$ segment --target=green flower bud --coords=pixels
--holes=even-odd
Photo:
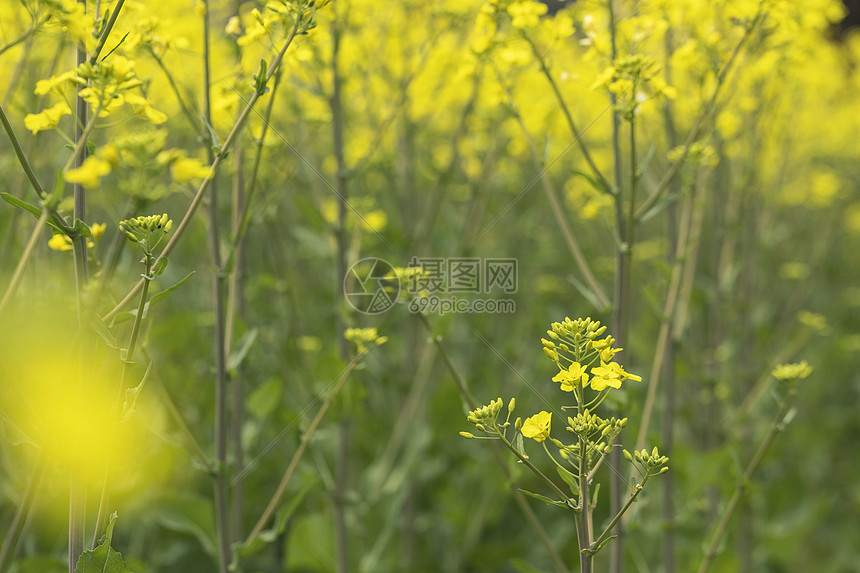
[[[511,398],[508,405],[508,411],[509,413],[514,411],[515,407],[515,398]]]
[[[624,448],[622,452],[626,460],[631,463],[633,462],[633,458],[629,451],[625,449]]]
[[[485,432],[486,430],[484,425],[480,423],[478,423],[477,425],[476,423],[476,428],[481,431],[483,431]]]
[[[475,437],[472,433],[462,431],[458,434],[462,436],[462,437],[470,439],[475,438]]]

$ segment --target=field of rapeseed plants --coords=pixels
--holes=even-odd
[[[860,390],[860,37],[839,0],[492,0],[486,1],[244,0],[0,0],[0,524],[0,573],[291,572],[848,572],[858,568],[860,461],[855,454]]]

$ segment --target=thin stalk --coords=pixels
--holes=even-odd
[[[86,476],[80,476],[71,471],[70,477],[69,540],[68,546],[69,564],[69,572],[73,573],[84,546],[86,507]],[[89,106],[81,95],[84,86],[77,86],[76,97],[75,148],[63,171],[67,171],[72,165],[79,169],[85,160],[84,148],[98,112],[88,121]],[[88,281],[87,248],[87,237],[72,237],[75,266],[75,289],[77,301],[79,321],[84,312],[84,291]],[[76,401],[81,401],[86,391],[85,384],[88,357],[85,351],[85,337],[81,336],[80,343]],[[73,186],[73,224],[77,221],[86,221],[86,195],[82,184],[76,182]],[[80,42],[77,48],[77,62],[78,66],[86,62],[86,47]],[[80,455],[75,444],[72,454],[74,460]],[[81,410],[73,403],[73,411],[77,417]],[[83,7],[86,12],[86,0],[77,0]],[[83,330],[83,324],[79,324],[79,329]]]
[[[255,90],[247,102],[245,107],[222,145],[221,151],[210,165],[210,173],[201,183],[182,219],[176,228],[171,238],[160,255],[159,259],[168,257],[184,234],[220,166],[227,156],[243,128],[246,120],[254,106],[262,94]],[[290,32],[277,56],[267,70],[267,79],[271,78],[280,65],[287,50],[297,34],[300,22],[297,22]],[[141,279],[112,310],[105,314],[102,318],[107,321],[118,313],[125,305],[129,303],[142,286]]]
[[[201,137],[207,135],[205,131],[198,121],[194,113],[190,110],[185,101],[174,78],[160,56],[159,57],[151,47],[148,51],[167,78],[168,83],[178,102],[183,115],[191,126],[194,133]]]
[[[597,539],[592,543],[591,547],[596,548],[612,534],[613,528],[618,525],[621,519],[638,497],[638,496],[644,488],[645,479],[643,483],[637,485],[625,504],[619,511]]]
[[[36,463],[28,480],[24,493],[7,531],[0,552],[0,573],[5,572],[7,560],[14,557],[15,549],[35,506],[34,502],[46,464],[46,456],[40,451]]]
[[[332,390],[323,403],[300,440],[299,446],[291,459],[277,488],[260,518],[245,540],[244,545],[248,545],[258,537],[277,508],[296,469],[310,441],[327,411],[354,370],[361,356],[357,356],[349,364]]]
[[[252,200],[258,187],[257,185],[259,169],[261,165],[265,141],[270,129],[270,121],[278,88],[280,84],[281,74],[279,69],[275,76],[270,98],[263,115],[262,120],[261,134],[256,143],[256,148],[249,180],[245,189],[245,195],[240,207],[237,202],[237,209],[239,209],[238,224],[234,225],[232,240],[228,248],[224,270],[228,273],[232,272],[235,264],[237,255],[240,250],[240,246],[245,238],[251,219],[251,208]]]
[[[41,215],[30,236],[20,259],[2,299],[0,302],[0,312],[1,314],[11,299],[22,277],[27,262],[31,257],[36,245],[40,238],[48,217],[48,210],[43,210]]]
[[[40,184],[33,171],[24,153],[9,121],[1,105],[0,106],[0,120],[9,139],[18,160],[25,173],[28,180],[40,199],[46,199],[47,195]]]
[[[43,24],[47,22],[48,18],[47,16],[39,21],[32,24],[30,28],[16,39],[1,47],[0,48],[0,56],[10,49],[25,41],[33,35]]]
[[[214,329],[215,391],[214,435],[215,447],[214,504],[219,556],[218,564],[220,573],[228,573],[228,568],[231,561],[231,539],[228,497],[227,468],[228,423],[227,414],[227,402],[228,396],[225,339],[225,276],[223,272],[218,215],[218,195],[213,178],[209,204],[209,237],[213,268],[212,285],[215,324]],[[204,0],[203,22],[203,116],[206,123],[211,126],[210,67],[211,62],[209,4],[208,0]],[[215,162],[213,147],[215,142],[209,140],[207,147],[208,160],[211,165]]]
[[[635,450],[640,450],[644,447],[656,399],[664,363],[670,343],[671,335],[678,310],[678,301],[686,269],[690,262],[690,255],[697,249],[706,203],[706,193],[700,188],[688,202],[682,215],[682,219],[671,277],[664,304],[657,344],[648,382],[648,389],[636,442]]]
[[[120,11],[122,8],[125,0],[118,0],[112,11],[108,21],[100,36],[97,44],[89,60],[91,64],[96,64],[99,56],[114,26]]]
[[[613,156],[613,172],[615,185],[614,210],[616,232],[619,237],[625,236],[623,210],[624,191],[622,182],[623,178],[623,165],[621,149],[621,119],[616,108],[618,102],[615,93],[610,90],[609,98],[612,109],[612,129],[611,144]],[[618,345],[622,347],[626,344],[626,317],[627,309],[622,307],[625,292],[629,286],[626,261],[621,245],[617,245],[615,255],[615,269],[612,318],[612,329]],[[609,548],[609,573],[623,573],[624,565],[624,544],[623,531],[620,526],[615,532],[619,536]],[[618,514],[622,507],[622,492],[624,484],[619,472],[612,472],[610,476],[610,493],[609,508],[610,514]],[[613,65],[617,57],[616,22],[614,0],[607,0],[610,40],[611,58]],[[617,448],[613,448],[610,454],[609,464],[613,467],[620,467],[621,456]]]
[[[595,178],[604,186],[606,190],[612,192],[613,188],[594,162],[583,137],[583,133],[577,128],[571,113],[563,96],[547,64],[546,60],[540,52],[535,44],[527,34],[523,31],[522,36],[530,46],[533,54],[535,57],[544,76],[548,81],[564,115],[570,130]]]
[[[150,279],[146,279],[143,286],[133,324],[128,346],[125,353],[114,409],[113,423],[118,425],[122,416],[121,410],[123,394],[126,388],[129,374],[134,364],[134,357],[147,298]],[[105,466],[102,484],[99,506],[96,518],[92,543],[92,549],[96,547],[100,534],[101,526],[107,514],[109,491],[109,468],[115,444],[113,438],[108,438],[108,450],[105,457]],[[153,259],[148,253],[144,258],[145,276],[150,277]]]
[[[783,431],[785,427],[784,420],[792,405],[797,392],[796,386],[792,386],[761,445],[747,467],[743,475],[736,485],[734,492],[722,514],[711,538],[697,573],[706,573],[721,541],[726,532],[730,520],[734,511],[754,473],[758,467],[777,434]]]
[[[662,424],[661,446],[665,455],[671,459],[674,451],[674,422],[676,406],[675,387],[676,338],[674,334],[677,328],[677,318],[681,311],[676,311],[673,315],[672,335],[666,349],[666,357],[663,375],[665,379]],[[662,553],[664,573],[675,573],[676,565],[676,518],[675,501],[676,491],[674,475],[670,471],[663,478],[662,518],[665,529],[663,534]],[[677,252],[680,236],[676,203],[671,203],[666,210],[667,263],[673,264]],[[666,140],[671,150],[677,146],[677,132],[671,100],[665,98],[662,107]],[[673,84],[672,56],[674,52],[674,33],[670,26],[664,34],[664,73],[667,86]],[[686,266],[695,268],[695,257],[686,260]],[[679,306],[684,306],[683,290],[680,291]],[[672,184],[673,188],[678,188],[677,184]]]
[[[542,162],[536,144],[521,115],[513,105],[513,96],[499,73],[498,78],[511,104],[515,117],[526,140],[533,160],[540,173],[540,179],[555,219],[567,246],[571,253],[577,266],[598,302],[603,308],[598,310],[608,309],[612,306],[602,287],[596,278],[565,216],[564,208],[545,169],[542,168]]]
[[[587,473],[587,443],[583,437],[579,435],[579,503],[580,509],[578,517],[578,540],[580,560],[580,569],[581,573],[591,573],[593,561],[593,554],[582,550],[590,547],[591,531],[591,513],[589,509],[589,499]]]
[[[729,58],[717,76],[717,83],[711,96],[696,119],[686,139],[680,155],[670,166],[652,193],[640,206],[636,211],[635,218],[639,220],[660,200],[674,177],[684,162],[692,146],[696,142],[705,119],[709,117],[716,107],[717,100],[726,81],[728,74],[735,64],[742,49],[754,31],[764,18],[763,3],[760,3],[756,14],[733,50]]]
[[[193,434],[182,416],[159,375],[156,366],[153,366],[150,377],[162,399],[163,404],[184,436],[200,463],[204,467],[211,473],[215,473],[215,468],[211,460],[205,453],[203,448]],[[148,364],[153,362],[147,350],[145,343],[141,343],[141,353]]]
[[[227,300],[224,349],[228,356],[232,347],[235,323],[243,314],[244,290],[244,238],[237,242],[237,263],[234,272],[228,271]],[[231,377],[232,385],[231,400],[230,443],[233,453],[232,479],[241,474],[244,468],[244,450],[242,442],[242,430],[244,423],[244,412],[245,406],[242,374],[237,372]],[[244,144],[240,141],[236,148],[235,159],[236,170],[233,179],[231,221],[231,234],[235,237],[238,233],[240,222],[240,213],[244,199],[243,189],[244,181],[242,166],[244,162]],[[230,522],[233,539],[242,539],[243,483],[235,481],[230,493]]]
[[[336,184],[338,199],[338,207],[336,237],[336,253],[334,284],[335,291],[340,289],[347,270],[347,223],[348,169],[345,158],[344,129],[344,110],[342,98],[341,71],[339,63],[342,34],[341,22],[336,3],[332,6],[333,14],[331,54],[332,91],[329,101],[332,117],[333,152],[336,162]],[[334,518],[335,524],[335,554],[336,572],[341,573],[349,573],[349,541],[347,533],[345,497],[348,484],[348,463],[349,419],[342,419],[338,427],[338,444],[335,462]],[[339,346],[339,354],[342,361],[346,361],[348,354],[347,342],[344,336],[347,321],[346,314],[346,307],[343,303],[338,306],[336,313],[336,334]]]

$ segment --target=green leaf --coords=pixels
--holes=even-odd
[[[594,189],[601,193],[611,194],[611,190],[606,187],[603,183],[583,171],[574,169],[573,173],[580,176],[586,180]]]
[[[617,535],[612,535],[603,541],[594,549],[587,548],[582,550],[582,553],[589,555],[594,555],[597,553],[609,543],[613,540],[619,536]]]
[[[146,382],[150,374],[152,366],[151,360],[148,365],[141,381],[136,387],[126,389],[126,396],[122,410],[123,411],[122,422],[124,422],[130,419],[134,412],[136,401]]]
[[[153,295],[144,307],[144,318],[148,314],[150,306],[165,298],[181,286],[193,276],[196,271],[192,271],[177,283]],[[111,324],[111,327],[136,317],[137,309],[117,314]]]
[[[81,237],[88,238],[93,237],[90,229],[86,223],[79,219],[75,219],[73,226],[73,231],[75,236],[79,238]]]
[[[117,512],[111,514],[104,541],[99,546],[92,550],[85,551],[80,557],[74,569],[75,573],[131,573],[121,555],[111,548],[111,543],[113,531],[117,517]]]
[[[579,490],[576,477],[573,473],[562,467],[556,464],[557,473],[570,488],[574,496],[579,495]]]
[[[602,312],[606,310],[592,290],[573,276],[569,274],[568,280],[595,309]]]
[[[26,202],[8,193],[0,193],[0,197],[8,203],[18,208],[31,214],[38,219],[41,218],[42,213],[41,209]],[[60,233],[68,235],[73,230],[65,225],[56,215],[49,215],[46,223],[52,228]]]
[[[648,167],[655,156],[656,146],[652,143],[649,148],[644,157],[640,163],[637,169],[637,177],[641,177],[642,175]]]
[[[160,257],[157,261],[152,270],[152,276],[158,276],[162,275],[168,264],[168,257]]]
[[[237,344],[237,348],[230,354],[228,361],[228,370],[232,376],[235,376],[237,370],[245,358],[256,339],[258,334],[258,328],[253,328],[245,333]]]
[[[528,459],[529,457],[525,452],[524,446],[524,442],[523,437],[521,433],[517,433],[514,443],[516,449],[524,458]]]
[[[191,534],[197,539],[206,553],[213,557],[217,556],[217,548],[214,513],[211,500],[200,496],[184,495],[166,498],[153,504],[148,513],[153,516],[159,525],[171,531]]]
[[[208,121],[204,117],[203,122],[205,127],[207,131],[211,148],[217,155],[220,155],[222,148],[218,137],[214,129]]]
[[[112,349],[116,349],[120,348],[118,340],[114,337],[109,328],[96,313],[85,310],[83,313],[83,317],[93,331]]]
[[[564,501],[560,501],[554,500],[545,496],[538,494],[519,488],[520,491],[528,496],[542,501],[549,505],[554,505],[556,506],[568,508],[569,506],[568,502]]]
[[[248,398],[246,403],[248,409],[257,420],[262,420],[268,417],[280,404],[283,382],[277,378],[270,378],[253,391]]]
[[[267,65],[265,60],[261,58],[260,65],[260,69],[258,73],[255,77],[254,86],[255,89],[260,96],[270,91],[266,84],[268,80],[267,75]]]

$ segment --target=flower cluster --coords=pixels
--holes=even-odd
[[[133,242],[138,244],[147,254],[151,254],[155,248],[168,233],[171,230],[173,222],[166,213],[162,215],[140,216],[132,219],[124,220],[119,223],[120,230]]]
[[[573,320],[567,318],[562,322],[552,323],[552,329],[547,331],[550,340],[541,339],[545,353],[558,367],[560,371],[553,377],[553,381],[560,384],[561,390],[569,392],[588,387],[595,391],[600,392],[608,388],[619,389],[625,380],[641,381],[641,377],[625,371],[621,365],[613,361],[615,354],[621,351],[621,348],[613,348],[614,338],[610,336],[599,338],[605,333],[606,327],[589,318]]]
[[[388,341],[388,336],[379,336],[377,328],[347,328],[344,332],[345,339],[355,345],[356,349],[359,354],[366,352],[368,348],[374,345],[381,345]]]

